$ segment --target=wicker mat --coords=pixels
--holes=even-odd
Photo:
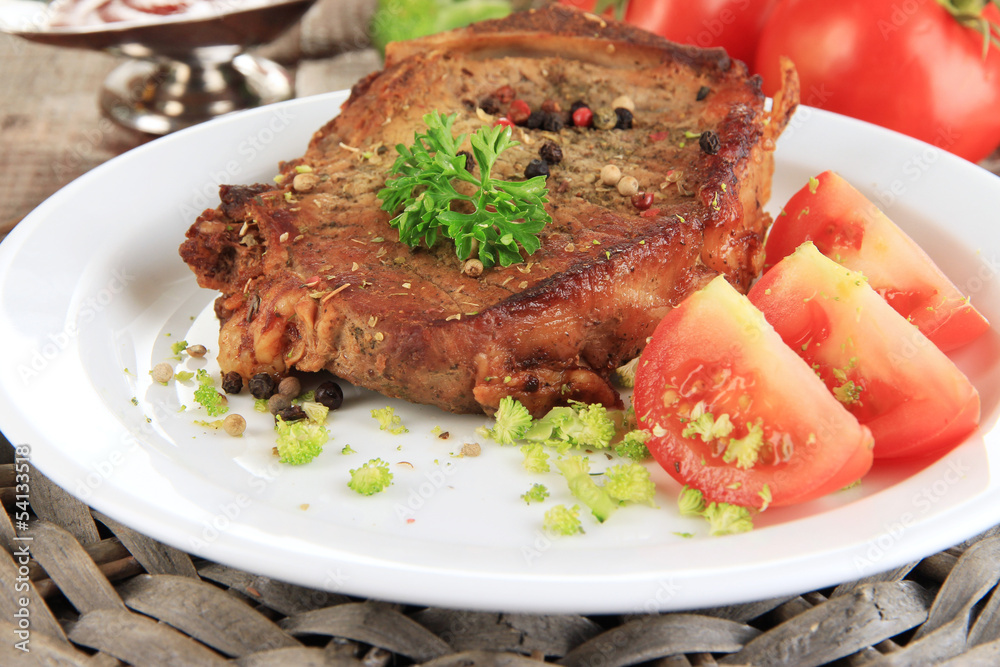
[[[6,548],[0,560],[0,665],[246,665],[432,665],[439,667],[482,665],[536,665],[541,661],[577,666],[610,667],[647,663],[661,666],[708,665],[1000,665],[1000,527],[898,570],[804,595],[692,612],[621,616],[537,615],[490,613],[408,606],[358,599],[296,586],[196,558],[155,541],[86,506],[36,472],[31,470],[28,530],[14,531],[15,519],[22,520],[15,457],[6,440],[0,446],[0,494],[6,512],[0,513],[0,539]]]

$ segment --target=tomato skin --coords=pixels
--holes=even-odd
[[[831,390],[838,389],[848,410],[863,424],[869,427],[875,439],[874,458],[934,455],[949,451],[978,425],[980,406],[979,394],[960,370],[932,343],[902,317],[866,283],[861,274],[844,268],[822,254],[808,241],[773,267],[749,292],[749,300],[758,307],[786,343],[813,368]],[[812,322],[812,335],[803,335],[803,322]]]
[[[731,57],[752,65],[759,37],[771,10],[780,0],[629,0],[625,14],[627,22],[676,42],[704,47],[723,47]],[[596,0],[560,0],[560,2],[587,11],[594,11]]]
[[[958,23],[943,7],[933,1],[901,3],[896,0],[783,0],[773,9],[759,39],[754,68],[764,76],[764,91],[771,95],[780,84],[779,56],[787,56],[795,63],[801,83],[803,103],[858,118],[913,136],[975,162],[987,157],[1000,143],[1000,48],[992,45],[983,59],[983,35]],[[988,5],[983,16],[996,23],[1000,18],[997,6]]]
[[[702,491],[707,500],[760,508],[764,503],[761,493],[767,484],[773,507],[815,499],[860,479],[872,465],[872,434],[836,401],[812,370],[787,346],[753,306],[720,276],[668,313],[658,326],[638,365],[633,400],[640,427],[652,432],[647,446],[660,465],[676,480]],[[757,461],[748,467],[724,461],[718,440],[703,443],[702,438],[683,436],[689,408],[700,403],[717,418],[726,413],[734,424],[733,437],[742,437],[749,430],[746,424],[760,422],[764,443]]]
[[[916,243],[861,193],[836,173],[828,171],[819,175],[812,184],[805,186],[791,198],[773,224],[765,246],[765,271],[793,252],[803,242],[812,241],[821,252],[846,267],[864,274],[873,288],[898,312],[914,324],[943,351],[949,351],[969,342],[987,331],[990,324]]]

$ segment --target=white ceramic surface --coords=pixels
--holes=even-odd
[[[776,596],[852,580],[933,553],[1000,522],[1000,481],[992,472],[1000,462],[1000,336],[995,330],[953,355],[983,395],[983,426],[966,442],[940,461],[877,467],[860,486],[803,506],[767,510],[748,534],[710,539],[703,521],[681,518],[674,507],[678,486],[659,470],[657,507],[625,507],[602,526],[584,516],[586,535],[551,540],[539,530],[544,509],[570,498],[557,474],[536,477],[522,470],[518,449],[479,440],[473,432],[485,417],[458,417],[347,387],[345,407],[330,416],[333,438],[320,458],[302,468],[275,464],[269,417],[253,412],[248,396],[235,397],[231,405],[250,422],[245,437],[235,439],[192,423],[207,416],[191,399],[192,386],[152,384],[148,372],[182,338],[216,348],[213,293],[199,288],[176,250],[198,212],[217,203],[216,184],[270,181],[280,160],[300,155],[313,131],[338,112],[343,92],[246,111],[167,136],[106,163],[64,188],[26,217],[0,246],[0,334],[8,359],[0,368],[0,428],[14,444],[28,444],[38,469],[100,511],[169,544],[222,563],[323,590],[413,603],[491,610],[593,613],[688,609]],[[779,142],[771,211],[820,170],[836,169],[877,202],[917,240],[993,322],[1000,322],[1000,234],[995,221],[1000,179],[942,151],[873,126],[803,107]],[[392,464],[395,484],[378,496],[362,497],[347,489],[348,470],[377,455]],[[395,437],[378,431],[370,409],[393,404],[410,433]],[[547,483],[553,498],[529,507],[518,497],[536,481]],[[478,458],[456,457],[463,442],[484,444]],[[184,360],[182,368],[213,368],[211,360]],[[431,432],[436,425],[452,434],[444,441]],[[357,454],[340,454],[349,443]]]

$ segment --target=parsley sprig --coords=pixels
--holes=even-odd
[[[457,113],[449,116],[435,112],[424,115],[427,133],[415,133],[413,146],[397,145],[399,155],[389,173],[399,177],[390,179],[378,194],[383,210],[391,213],[400,212],[388,223],[399,231],[400,241],[415,249],[421,241],[432,248],[440,235],[454,239],[458,259],[467,260],[475,253],[486,268],[499,263],[504,267],[523,261],[520,248],[530,255],[541,246],[537,235],[551,219],[544,208],[547,192],[544,175],[524,181],[506,181],[492,177],[491,172],[500,153],[519,143],[511,139],[510,129],[501,125],[481,128],[470,137],[473,157],[479,168],[479,177],[466,170],[466,156],[457,154],[467,135],[453,136],[452,129]],[[456,188],[456,180],[477,186],[474,195],[463,194]],[[469,202],[471,206],[466,205],[452,206],[457,202]]]

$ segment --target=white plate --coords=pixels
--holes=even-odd
[[[215,348],[217,329],[210,310],[214,293],[199,289],[176,250],[195,214],[217,202],[215,183],[270,181],[278,162],[301,154],[312,132],[336,113],[345,95],[336,93],[272,106],[209,122],[142,146],[86,174],[40,206],[0,245],[0,334],[8,360],[0,370],[0,424],[11,442],[29,445],[37,468],[103,513],[171,545],[235,567],[325,590],[412,603],[492,610],[595,613],[696,608],[800,592],[866,576],[948,547],[1000,521],[1000,437],[996,428],[1000,390],[1000,337],[995,330],[953,356],[983,395],[983,428],[939,462],[879,467],[857,488],[799,507],[767,510],[750,534],[709,539],[704,522],[679,517],[675,508],[677,485],[660,472],[658,506],[620,509],[604,526],[585,516],[586,535],[549,540],[539,529],[545,508],[570,499],[556,474],[542,478],[553,494],[546,504],[527,506],[518,496],[539,478],[522,471],[518,449],[486,443],[478,459],[453,456],[486,418],[458,417],[349,388],[345,408],[331,416],[332,443],[307,467],[276,465],[267,417],[253,412],[245,395],[232,403],[251,423],[244,438],[234,439],[193,425],[206,415],[190,401],[190,387],[153,385],[147,373],[180,337]],[[772,212],[813,174],[835,168],[877,201],[920,242],[993,322],[1000,322],[1000,292],[996,279],[1000,241],[994,215],[1000,180],[969,163],[900,135],[820,111],[802,107],[778,146]],[[362,497],[347,489],[348,470],[377,455],[392,464],[395,484],[378,496]],[[380,433],[367,412],[388,403],[394,405],[411,431],[402,437]],[[438,424],[453,435],[444,441],[430,432]],[[187,369],[210,364],[186,359]],[[358,454],[340,454],[348,443]]]

